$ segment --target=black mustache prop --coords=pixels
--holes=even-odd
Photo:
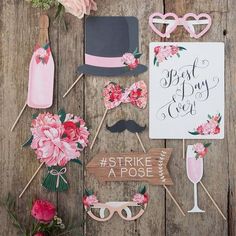
[[[108,130],[113,133],[120,133],[126,130],[127,130],[133,133],[139,133],[145,130],[146,126],[146,125],[143,127],[138,124],[135,121],[131,120],[119,120],[119,121],[114,124],[115,125],[108,127],[110,126],[106,125],[107,130]]]

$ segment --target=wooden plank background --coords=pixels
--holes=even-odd
[[[29,212],[32,198],[37,197],[52,200],[58,207],[58,213],[66,222],[70,222],[76,225],[76,230],[70,235],[107,236],[111,235],[116,236],[161,236],[165,235],[196,236],[213,236],[236,235],[236,178],[235,146],[236,138],[235,127],[236,113],[235,107],[236,99],[236,71],[235,67],[236,55],[236,32],[235,28],[236,18],[236,6],[234,0],[148,0],[97,0],[98,10],[94,15],[112,15],[135,16],[139,18],[140,36],[141,62],[148,65],[148,47],[150,41],[165,41],[152,33],[148,25],[148,16],[155,11],[164,12],[174,12],[180,16],[190,12],[198,13],[205,12],[210,14],[213,19],[213,24],[209,32],[203,37],[197,41],[216,41],[225,42],[225,84],[226,88],[225,103],[225,122],[226,128],[225,139],[220,141],[212,141],[212,145],[204,163],[204,176],[203,181],[227,217],[227,221],[223,220],[201,187],[199,186],[200,206],[207,211],[203,214],[188,214],[184,218],[161,186],[149,186],[148,190],[151,198],[145,214],[138,220],[131,222],[124,221],[116,215],[109,222],[101,223],[92,220],[85,214],[81,201],[84,188],[88,187],[96,191],[101,201],[118,200],[129,200],[132,195],[139,185],[138,183],[108,183],[101,185],[92,176],[88,176],[85,169],[73,164],[69,166],[68,177],[70,184],[69,192],[59,194],[46,192],[40,185],[45,170],[40,172],[22,199],[16,201],[17,211],[22,221],[27,224],[30,218]],[[0,141],[0,200],[4,199],[9,192],[17,198],[24,185],[38,166],[34,153],[30,148],[21,149],[21,144],[29,134],[31,115],[37,111],[27,108],[14,132],[8,131],[25,101],[27,93],[28,77],[28,67],[35,41],[38,34],[38,20],[40,15],[45,12],[32,8],[29,3],[22,0],[1,0],[0,5]],[[56,66],[54,100],[54,105],[48,111],[55,112],[61,107],[65,107],[67,111],[81,116],[85,118],[93,136],[104,111],[101,94],[105,78],[89,76],[81,80],[67,97],[63,100],[62,95],[76,77],[75,71],[78,64],[83,63],[84,53],[84,19],[80,20],[68,14],[64,15],[68,28],[67,32],[62,22],[54,21],[55,9],[47,11],[51,21],[50,28],[50,36],[53,54]],[[193,186],[186,177],[185,162],[182,158],[182,141],[149,140],[147,129],[141,136],[146,148],[157,147],[170,147],[174,149],[169,166],[174,185],[169,188],[178,200],[185,211],[191,208],[193,204]],[[86,164],[99,151],[125,152],[142,150],[135,136],[128,132],[113,134],[106,131],[103,126],[93,150],[86,150],[83,159]],[[134,119],[142,125],[148,124],[148,108],[142,111],[129,105],[119,107],[108,113],[106,122],[110,124],[122,118],[129,118]],[[12,236],[17,235],[4,209],[0,207],[0,236]],[[148,72],[133,78],[112,78],[112,80],[127,86],[140,79],[144,79],[148,83]],[[168,41],[196,41],[191,39],[180,26]],[[186,143],[192,144],[193,140]]]

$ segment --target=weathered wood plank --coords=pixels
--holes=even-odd
[[[86,222],[87,235],[125,235],[129,236],[134,235],[164,235],[165,229],[165,219],[164,221],[165,212],[164,205],[165,207],[164,191],[162,187],[149,186],[149,191],[151,199],[147,209],[143,216],[135,222],[127,222],[122,220],[116,214],[109,222],[99,223],[87,217]],[[151,11],[155,9],[162,9],[162,3],[159,1],[154,2],[138,1],[134,0],[130,1],[98,1],[99,9],[95,15],[112,15],[135,16],[139,19],[139,23],[140,31],[139,35],[140,39],[140,51],[144,54],[141,58],[142,63],[148,64],[148,45],[152,34],[148,27],[148,17]],[[101,94],[103,89],[104,83],[107,78],[95,77],[86,76],[85,81],[85,100],[86,118],[92,128],[92,136],[93,136],[105,110]],[[100,151],[110,151],[117,152],[138,151],[143,152],[135,135],[126,131],[120,134],[113,134],[105,130],[105,124],[104,124],[99,135],[92,152],[87,153],[87,158],[91,159],[94,155]],[[85,183],[87,187],[94,189],[101,201],[118,200],[122,201],[131,199],[133,195],[137,190],[139,184],[130,182],[128,183],[113,183],[99,184],[92,176],[86,176]],[[133,119],[141,125],[148,124],[148,107],[144,110],[140,110],[127,103],[116,108],[108,113],[105,123],[112,124],[121,119]],[[111,78],[112,81],[120,83],[123,86],[129,86],[135,81],[142,79],[148,84],[148,72],[140,75],[136,78]],[[149,142],[148,129],[140,135],[147,150],[151,147],[163,147],[163,141],[157,141]]]
[[[199,184],[198,192],[199,196],[199,205],[207,212],[200,214],[193,214],[187,213],[186,218],[180,217],[179,212],[173,209],[172,205],[167,196],[166,215],[167,235],[219,235],[227,235],[228,226],[216,209]],[[209,32],[201,38],[199,40],[191,39],[184,29],[180,27],[172,36],[168,41],[191,41],[195,42],[202,41],[224,41],[223,31],[226,26],[226,16],[225,12],[227,8],[227,3],[224,1],[217,1],[214,5],[209,1],[187,1],[183,0],[174,3],[167,0],[165,3],[165,12],[174,12],[179,16],[189,12],[199,13],[204,12],[209,13],[213,19],[213,23]],[[228,174],[227,172],[228,160],[226,156],[228,152],[226,139],[227,140],[228,135],[226,131],[225,140],[212,140],[212,145],[209,149],[207,156],[204,161],[204,175],[202,181],[207,187],[210,192],[226,216],[227,214],[227,202]],[[169,140],[171,141],[167,141],[167,147],[173,147],[175,151],[171,162],[170,163],[170,170],[176,185],[172,188],[175,196],[180,199],[186,211],[191,209],[193,206],[193,184],[187,179],[185,162],[182,158],[182,141]],[[187,140],[186,145],[195,143],[197,140]],[[226,128],[228,125],[228,117],[226,113],[225,118]],[[219,179],[219,172],[216,170],[221,170]],[[227,112],[228,107],[226,103],[226,110]]]
[[[226,102],[227,106],[226,110],[227,116],[227,134],[228,132],[227,141],[228,152],[225,151],[225,156],[228,156],[229,160],[228,168],[229,174],[228,205],[228,217],[229,223],[228,234],[231,236],[236,235],[236,174],[236,168],[235,157],[236,151],[235,147],[236,137],[236,128],[235,124],[236,114],[234,107],[235,107],[236,97],[235,85],[236,83],[236,69],[235,65],[236,55],[236,48],[235,44],[236,40],[235,28],[234,24],[236,21],[236,17],[235,13],[236,7],[234,1],[230,0],[232,1],[228,1],[227,18],[227,27],[225,31],[226,41],[226,81],[227,79],[226,87]]]
[[[21,199],[17,199],[20,192],[23,188],[39,165],[33,150],[29,148],[22,149],[21,145],[30,134],[31,115],[37,111],[29,108],[27,108],[23,114],[15,130],[11,133],[10,128],[18,113],[26,100],[28,83],[28,68],[36,40],[39,32],[38,21],[40,14],[39,10],[32,9],[30,5],[24,1],[5,1],[1,3],[1,48],[1,95],[1,148],[2,152],[1,159],[1,172],[0,176],[1,186],[1,201],[5,198],[9,191],[12,196],[16,197],[17,203],[17,210],[21,220],[25,223],[29,222],[30,217],[29,213],[31,206],[32,199],[39,197],[51,200],[56,204],[56,194],[48,194],[41,186],[41,180],[44,174],[45,169],[40,172]],[[6,210],[1,210],[0,215],[0,220],[2,224],[1,229],[1,235],[16,235],[16,231],[6,214]],[[51,40],[53,41],[52,50],[56,58],[56,45],[57,41],[54,32],[53,27],[50,31]],[[53,104],[57,103],[55,99]]]
[[[83,47],[84,33],[83,29],[84,19],[80,20],[69,14],[66,14],[64,18],[65,23],[62,18],[60,25],[56,26],[58,30],[58,61],[59,61],[57,69],[58,77],[58,105],[57,103],[58,108],[63,107],[65,108],[66,112],[83,117],[84,106],[83,93],[83,79],[79,82],[75,88],[69,93],[67,97],[61,98],[67,89],[77,77],[76,73],[75,73],[77,66],[83,62]],[[81,165],[74,163],[70,163],[67,167],[67,173],[68,181],[70,186],[68,191],[58,194],[58,210],[60,215],[67,223],[71,223],[75,228],[70,235],[82,235],[83,231],[83,207],[82,203],[83,187],[83,168]],[[67,25],[67,31],[64,25],[64,23]],[[83,161],[83,155],[79,158]]]

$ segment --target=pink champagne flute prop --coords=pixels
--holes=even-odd
[[[53,100],[54,71],[54,61],[50,50],[50,46],[48,45],[49,41],[48,31],[49,23],[49,19],[47,15],[41,15],[39,22],[40,29],[38,41],[39,48],[35,50],[32,56],[30,63],[29,70],[29,74],[28,91],[27,100],[24,105],[11,128],[11,132],[14,129],[27,105],[32,108],[40,109],[47,108],[51,107]],[[40,48],[43,45],[47,45],[47,56],[45,48]],[[42,55],[38,55],[39,52],[45,56],[44,58],[41,58]],[[47,60],[44,59],[48,56]],[[38,58],[38,62],[36,58]]]
[[[200,209],[198,206],[197,183],[199,183],[203,175],[203,159],[201,158],[196,159],[195,156],[196,156],[195,152],[194,154],[193,145],[188,145],[187,151],[186,162],[187,171],[187,175],[189,179],[194,185],[194,207],[190,210],[187,212],[194,213],[198,213],[205,212],[205,211]]]

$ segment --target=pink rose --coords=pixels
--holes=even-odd
[[[214,131],[214,134],[216,134],[220,133],[220,128],[221,127],[217,126]]]
[[[89,206],[96,204],[94,203],[98,203],[98,200],[96,196],[95,195],[91,195],[89,196],[84,196],[83,199],[83,204],[87,207],[91,207]]]
[[[33,235],[35,236],[46,236],[46,234],[42,232],[38,232]]]
[[[127,65],[128,65],[128,66],[136,63],[136,60],[133,54],[131,53],[125,53],[122,57],[122,62]]]
[[[73,15],[79,18],[79,19],[83,18],[85,14],[88,15],[89,15],[91,10],[97,11],[97,5],[95,1],[93,0],[58,0],[65,8],[66,12],[68,12]]]
[[[156,46],[154,49],[154,53],[157,54],[160,52],[160,48],[162,48],[160,46]]]
[[[31,215],[37,220],[42,223],[47,223],[51,222],[56,214],[56,207],[51,202],[42,200],[36,200],[33,205],[33,206],[31,210]]]
[[[138,65],[139,64],[138,59],[135,59],[134,63],[128,65],[128,66],[130,70],[135,69]]]
[[[144,204],[148,202],[149,198],[147,194],[145,193],[146,194],[136,193],[133,198],[133,201],[139,204]]]
[[[203,134],[203,126],[201,125],[197,127],[197,131],[199,134]]]

